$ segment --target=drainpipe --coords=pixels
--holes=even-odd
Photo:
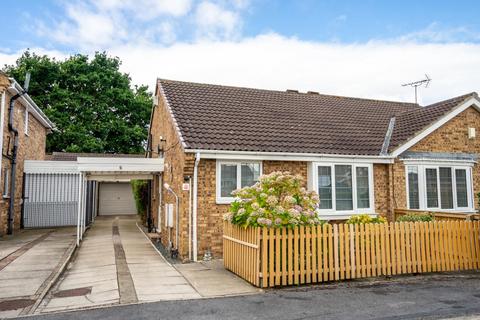
[[[179,198],[177,194],[172,190],[168,183],[164,184],[165,189],[169,192],[175,197],[176,203],[175,214],[176,214],[175,235],[175,248],[171,250],[171,257],[174,259],[178,257],[179,239]]]
[[[188,178],[189,188],[189,216],[188,220],[189,228],[189,238],[188,236],[189,243],[188,247],[189,253],[189,260],[192,260],[192,178],[190,177]]]
[[[27,93],[30,79],[30,74],[27,72],[23,91],[19,92],[11,98],[9,105],[9,113],[8,130],[13,133],[14,139],[12,152],[10,161],[11,163],[11,168],[10,195],[8,211],[8,223],[7,234],[12,235],[14,227],[14,209],[16,182],[16,174],[17,156],[19,143],[18,140],[18,130],[14,126],[14,113],[15,101]]]
[[[148,232],[151,233],[153,228],[152,217],[151,208],[152,210],[152,180],[148,180],[147,185],[148,185],[147,192],[148,203],[147,206],[147,222]]]
[[[194,170],[193,179],[193,199],[192,222],[192,228],[193,250],[193,261],[197,261],[198,250],[197,233],[197,215],[198,181],[198,166],[200,159],[200,153],[196,153],[195,158]]]

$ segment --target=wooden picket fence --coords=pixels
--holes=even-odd
[[[224,222],[223,251],[225,268],[233,272],[254,285],[260,287],[269,287],[315,283],[338,280],[404,274],[478,269],[480,265],[480,243],[479,239],[480,221],[436,221],[434,222],[400,222],[380,224],[340,224],[306,227],[302,226],[293,228],[243,228]]]

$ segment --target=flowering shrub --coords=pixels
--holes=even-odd
[[[376,217],[373,218],[366,214],[362,214],[360,215],[353,216],[345,223],[350,224],[357,224],[376,223],[386,223],[387,221],[384,217],[380,216]]]
[[[433,215],[429,214],[418,214],[413,213],[409,214],[403,215],[397,218],[397,221],[402,222],[429,222],[434,220],[434,219]]]
[[[250,226],[283,227],[292,227],[298,225],[314,225],[323,224],[323,221],[319,220],[316,213],[319,200],[318,195],[314,192],[309,192],[302,187],[303,179],[300,175],[293,175],[288,172],[274,172],[270,174],[261,176],[255,185],[234,191],[235,200],[231,205],[230,212],[225,215],[224,219],[234,224],[241,225],[245,227]]]

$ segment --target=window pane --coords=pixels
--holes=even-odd
[[[221,187],[220,185],[221,191],[221,197],[232,197],[231,192],[237,189],[237,165],[233,164],[222,164],[221,167],[221,177],[220,181]]]
[[[356,184],[357,196],[357,207],[360,208],[370,208],[369,190],[368,167],[357,167],[356,170],[356,180],[357,186]]]
[[[441,206],[442,209],[452,209],[453,207],[453,202],[452,179],[452,172],[451,168],[444,167],[440,167],[439,170],[440,184]]]
[[[336,210],[353,210],[352,185],[352,167],[349,165],[335,165],[335,181],[336,203]]]
[[[241,185],[242,189],[244,187],[251,186],[257,182],[260,175],[260,164],[258,163],[248,163],[246,164],[242,164],[241,167]]]
[[[408,186],[409,208],[412,209],[419,209],[419,198],[418,177],[418,167],[414,166],[409,166],[407,170],[408,174]]]
[[[331,167],[327,167],[318,167],[318,190],[320,201],[319,205],[319,209],[332,209],[332,188],[331,171]]]
[[[468,194],[467,189],[466,170],[464,169],[456,169],[455,172],[456,179],[457,201],[457,206],[460,207],[468,207]]]
[[[427,202],[427,207],[430,208],[437,208],[438,206],[438,190],[437,169],[431,168],[427,168],[426,171],[426,180]]]

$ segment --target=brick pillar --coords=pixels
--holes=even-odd
[[[388,164],[388,206],[387,217],[388,221],[393,222],[395,221],[395,215],[394,210],[395,206],[394,185],[395,181],[394,180],[394,164]]]

